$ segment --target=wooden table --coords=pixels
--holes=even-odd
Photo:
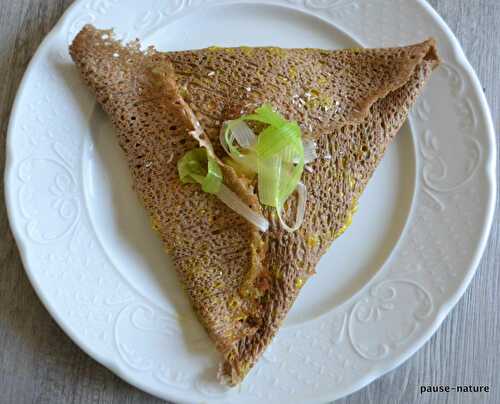
[[[40,404],[79,403],[160,403],[161,401],[130,386],[94,361],[76,346],[53,321],[36,296],[24,272],[17,249],[9,229],[3,199],[0,208],[0,393],[0,404],[35,403]],[[424,397],[419,396],[419,386],[427,384],[479,384],[491,386],[488,403],[500,403],[500,325],[499,216],[496,215],[488,246],[478,271],[466,293],[435,335],[422,349],[403,365],[356,393],[338,402],[351,404],[382,403],[470,403],[479,401],[472,394],[430,394]],[[57,21],[71,0],[0,0],[0,133],[5,137],[12,103],[26,66],[41,41]],[[495,126],[499,128],[500,89],[497,84],[500,75],[500,0],[431,0],[430,2],[444,18],[460,40],[483,85],[492,110]],[[0,163],[3,167],[5,157],[5,142],[1,141]]]

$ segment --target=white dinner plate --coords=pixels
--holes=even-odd
[[[251,403],[274,402],[325,402],[349,394],[402,363],[428,340],[466,289],[480,260],[491,226],[495,194],[495,139],[488,107],[478,81],[452,32],[424,0],[141,0],[81,0],[75,2],[40,47],[32,61],[19,90],[11,118],[7,143],[6,196],[10,221],[28,276],[47,309],[71,338],[91,356],[130,383],[157,396],[177,402]],[[306,284],[285,323],[264,356],[238,388],[226,389],[215,383],[215,371],[220,358],[193,313],[171,266],[132,190],[128,170],[109,121],[81,80],[68,54],[68,44],[86,22],[101,28],[114,28],[123,40],[138,38],[163,50],[191,49],[209,46],[268,45],[295,47],[339,48],[356,46],[381,47],[414,43],[431,36],[436,38],[444,63],[437,69],[411,113],[410,119],[389,149],[360,202],[352,227],[335,243],[320,262],[317,275]]]

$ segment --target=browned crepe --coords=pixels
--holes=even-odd
[[[177,271],[198,316],[224,358],[220,376],[231,386],[239,383],[267,347],[297,296],[302,285],[311,276],[320,257],[349,224],[358,199],[392,139],[406,119],[408,110],[439,61],[433,40],[402,48],[380,49],[351,49],[336,51],[313,49],[249,48],[212,48],[186,52],[158,53],[153,48],[141,53],[138,42],[125,47],[111,39],[112,33],[86,26],[71,45],[71,54],[82,75],[115,125],[119,141],[129,163],[136,190],[164,244],[167,252],[173,256]],[[252,111],[264,103],[269,103],[287,118],[297,120],[302,127],[304,136],[316,140],[319,156],[304,173],[302,179],[308,190],[305,221],[299,231],[290,234],[281,228],[272,210],[259,204],[253,182],[235,173],[230,167],[223,166],[224,182],[256,211],[262,211],[271,222],[270,230],[263,234],[213,196],[202,192],[197,184],[182,185],[178,179],[176,164],[180,157],[199,145],[192,135],[201,136],[201,142],[211,141],[218,157],[224,157],[217,138],[222,122]],[[291,197],[285,208],[287,221],[294,221],[295,201]]]

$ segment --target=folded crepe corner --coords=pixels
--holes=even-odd
[[[161,53],[152,48],[142,51],[137,41],[125,46],[113,39],[111,31],[103,31],[88,25],[78,34],[70,48],[71,55],[83,78],[113,122],[119,142],[128,162],[136,191],[167,251],[173,258],[177,272],[198,317],[224,358],[220,371],[220,379],[232,386],[241,382],[272,340],[303,285],[315,271],[316,264],[335,238],[341,235],[349,225],[358,200],[388,146],[407,118],[408,111],[439,61],[434,40],[399,48],[342,50],[259,48],[212,48],[190,51]],[[269,103],[287,118],[298,121],[305,137],[315,139],[319,156],[301,178],[309,190],[305,220],[300,230],[290,234],[282,229],[270,209],[260,205],[252,182],[237,174],[231,167],[223,165],[224,183],[253,209],[265,215],[271,223],[269,231],[262,233],[212,195],[202,192],[198,184],[181,184],[177,172],[177,161],[188,151],[200,145],[209,148],[217,159],[224,155],[218,140],[222,122],[251,112],[264,103]],[[285,219],[294,215],[294,201],[290,199],[285,206]]]

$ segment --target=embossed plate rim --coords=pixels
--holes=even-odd
[[[332,400],[351,393],[367,384],[388,371],[398,366],[421,347],[437,329],[446,316],[462,295],[474,274],[486,244],[493,219],[494,205],[496,194],[496,151],[493,125],[486,100],[478,80],[472,68],[465,57],[457,40],[436,12],[423,0],[413,0],[421,5],[432,18],[434,23],[439,25],[445,32],[453,47],[453,52],[458,64],[464,68],[478,98],[482,115],[481,120],[485,123],[488,137],[487,151],[488,159],[485,165],[490,193],[488,197],[485,223],[473,254],[472,263],[457,288],[447,296],[446,302],[441,305],[438,312],[422,334],[413,343],[411,347],[385,365],[365,373],[355,382],[343,389],[333,389],[330,394],[314,398],[321,401]],[[19,248],[22,260],[29,278],[42,302],[60,326],[82,349],[99,362],[130,383],[144,390],[163,398],[176,399],[172,394],[156,388],[130,372],[124,367],[120,365],[114,357],[106,357],[97,352],[83,335],[76,333],[52,306],[46,294],[36,279],[32,269],[28,264],[28,252],[29,246],[26,242],[15,217],[15,195],[10,189],[9,175],[13,174],[14,170],[12,164],[13,156],[15,152],[13,139],[16,120],[12,119],[9,125],[6,155],[5,186],[6,201],[9,219],[13,233]],[[59,34],[67,16],[75,9],[83,5],[86,1],[80,0],[73,4],[67,11],[56,26],[46,38],[33,58],[22,82],[12,110],[12,117],[16,117],[16,112],[19,108],[20,96],[27,84],[28,78],[35,67],[39,55],[51,40]],[[292,9],[294,5],[288,0]],[[384,284],[384,280],[378,284]],[[370,287],[366,284],[365,289]]]

